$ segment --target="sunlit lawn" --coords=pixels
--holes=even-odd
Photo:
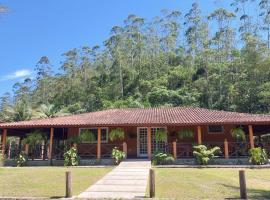
[[[65,194],[65,171],[69,170],[72,172],[73,184],[73,195],[76,195],[88,188],[92,184],[112,169],[113,168],[76,168],[54,167],[25,167],[21,168],[0,168],[0,196],[9,197],[63,197]]]
[[[156,197],[172,198],[181,199],[215,199],[236,198],[240,198],[239,191],[239,184],[238,173],[239,169],[183,169],[177,168],[155,168],[156,176]],[[270,169],[246,169],[246,176],[248,192],[248,199],[270,199]]]

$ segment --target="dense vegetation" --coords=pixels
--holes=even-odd
[[[161,16],[148,20],[132,14],[125,19],[122,26],[114,26],[111,31],[110,37],[105,40],[103,45],[90,47],[86,46],[75,48],[63,53],[63,60],[60,65],[60,72],[54,74],[49,58],[45,56],[38,61],[36,67],[36,78],[32,80],[28,78],[23,82],[16,83],[13,88],[13,94],[7,93],[1,97],[0,108],[2,118],[9,121],[15,121],[29,119],[34,116],[53,117],[60,113],[78,113],[106,109],[106,108],[133,107],[182,106],[196,106],[213,109],[258,113],[270,113],[270,72],[269,68],[270,60],[270,0],[232,0],[230,10],[218,8],[206,16],[202,15],[199,4],[194,3],[188,13],[182,13],[177,10],[163,10]]]

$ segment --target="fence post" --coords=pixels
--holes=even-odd
[[[239,170],[239,176],[240,192],[240,198],[243,199],[247,199],[246,183],[245,175],[245,171],[243,170]]]
[[[66,171],[66,198],[68,198],[72,197],[72,182],[71,171]]]
[[[228,159],[229,158],[229,154],[228,143],[227,139],[225,137],[224,144],[224,151],[225,159]]]
[[[177,144],[175,140],[173,143],[173,153],[174,159],[177,159]]]
[[[149,195],[150,193],[150,198],[156,197],[155,196],[155,173],[153,169],[150,169],[149,172],[149,191],[150,189]]]
[[[123,151],[126,155],[126,159],[127,157],[127,152],[128,154],[127,147],[127,143],[125,142],[123,142]]]

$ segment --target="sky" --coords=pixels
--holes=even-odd
[[[134,14],[149,19],[159,15],[162,9],[177,9],[186,14],[194,1],[190,0],[23,0],[0,0],[0,4],[9,7],[9,13],[0,15],[0,96],[6,92],[11,92],[13,84],[23,80],[27,77],[35,77],[34,69],[36,64],[41,56],[48,56],[55,70],[59,69],[62,54],[70,49],[86,45],[92,46],[95,45],[102,45],[103,42],[109,35],[111,28],[116,25],[122,25],[125,18],[130,14]],[[202,10],[206,14],[215,9],[220,3],[214,3],[214,0],[198,0]]]

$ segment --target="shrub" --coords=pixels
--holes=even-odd
[[[155,138],[157,142],[166,142],[167,140],[167,133],[165,129],[160,129],[156,131]]]
[[[254,148],[250,149],[249,154],[249,162],[251,162],[253,164],[258,165],[262,165],[268,163],[268,156],[265,149],[264,149],[260,147],[256,148]]]
[[[68,151],[64,153],[64,166],[77,166],[79,163],[79,158],[77,150],[77,148],[73,147],[71,147]]]
[[[25,165],[27,161],[27,158],[25,154],[21,153],[20,153],[16,159],[17,168],[18,167],[26,166]]]
[[[116,159],[115,160],[115,163],[118,164],[123,160],[126,156],[125,152],[124,152],[120,150],[116,147],[114,147],[112,151],[112,158]]]
[[[209,149],[204,145],[196,145],[198,146],[193,146],[194,151],[193,152],[194,157],[195,155],[196,160],[198,163],[199,164],[207,165],[208,163],[216,157],[218,156],[214,156],[220,152],[220,148],[219,147],[209,148]]]
[[[172,155],[170,154],[160,152],[156,152],[153,157],[152,162],[153,165],[157,165],[172,164],[174,161],[174,159]]]
[[[110,141],[114,141],[118,139],[123,140],[124,138],[124,133],[123,129],[119,128],[115,128],[117,129],[113,129],[110,133],[109,135]]]
[[[178,132],[178,137],[179,139],[188,138],[193,138],[194,136],[194,132],[192,130],[188,129],[184,129]]]

